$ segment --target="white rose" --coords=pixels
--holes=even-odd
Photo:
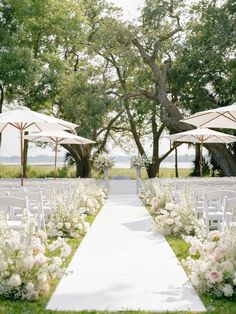
[[[170,217],[173,218],[177,216],[177,213],[173,211],[170,213]]]
[[[7,262],[3,261],[0,261],[0,272],[5,272],[7,270],[8,266]]]
[[[38,276],[38,280],[41,282],[47,282],[48,278],[46,273],[39,273]]]
[[[21,282],[21,278],[19,274],[13,274],[10,278],[8,282],[9,285],[13,287],[17,287],[21,285],[22,281]]]
[[[216,230],[212,231],[210,231],[207,236],[208,239],[212,241],[217,241],[221,238],[221,234],[220,231]]]
[[[58,228],[56,229],[60,229],[58,230],[62,229],[63,225],[63,223],[59,222],[60,223],[57,223],[56,227]]]
[[[166,224],[171,225],[174,223],[173,219],[170,219],[170,218],[166,220]]]
[[[26,290],[29,292],[33,290],[35,286],[34,283],[30,282],[26,285]]]
[[[78,219],[76,217],[72,219],[72,221],[75,225],[76,224],[78,223]]]
[[[35,257],[35,263],[36,265],[40,265],[40,266],[46,263],[47,259],[45,255],[41,254],[37,254]]]
[[[23,260],[23,265],[25,269],[30,270],[32,269],[34,265],[34,261],[35,261],[33,256],[32,255],[25,257]]]
[[[229,284],[225,284],[222,290],[225,296],[227,297],[231,297],[233,295],[234,291],[231,285]]]
[[[234,269],[234,268],[233,264],[229,261],[226,261],[221,264],[222,270],[229,273],[233,273]]]
[[[203,261],[201,264],[200,262],[199,269],[201,273],[205,273],[208,269],[209,267],[209,263]]]
[[[49,293],[50,289],[50,285],[48,283],[44,283],[44,284],[40,286],[40,291],[43,295],[47,295]]]
[[[178,221],[177,220],[176,224],[180,229],[183,225],[182,222]]]
[[[68,229],[72,228],[71,227],[71,223],[67,222],[65,224],[65,228]]]

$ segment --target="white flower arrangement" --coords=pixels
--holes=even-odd
[[[151,206],[151,212],[157,215],[155,219],[158,229],[162,234],[167,235],[175,235],[179,236],[193,234],[205,235],[205,226],[203,222],[196,219],[190,198],[188,193],[185,190],[182,195],[182,200],[181,204],[176,204],[173,202],[171,190],[170,185],[161,186],[156,179],[149,179],[139,191],[139,196],[143,201],[145,205]]]
[[[130,162],[130,167],[133,168],[141,168],[146,166],[151,163],[150,159],[145,155],[141,155],[143,156],[132,156]]]
[[[79,238],[84,232],[88,230],[90,224],[84,221],[86,216],[82,210],[81,211],[71,204],[67,207],[64,202],[57,199],[53,212],[46,226],[47,228],[47,233],[49,237],[77,238]]]
[[[236,295],[236,239],[230,232],[226,231],[221,232],[217,231],[211,231],[204,240],[201,240],[196,237],[185,237],[185,241],[191,245],[189,251],[189,255],[183,263],[189,274],[190,279],[197,290],[201,293],[210,293],[218,297],[232,297]]]
[[[205,226],[203,221],[199,220],[195,217],[194,211],[190,197],[187,192],[183,192],[182,196],[182,200],[180,204],[170,203],[166,204],[165,208],[160,209],[157,216],[155,220],[157,224],[159,230],[162,234],[167,235],[174,235],[178,236],[199,234],[197,235],[201,236],[205,236]]]
[[[185,207],[182,203],[182,205],[171,203],[167,203],[165,207],[166,208],[160,209],[160,211],[155,220],[157,224],[158,229],[162,234],[167,235],[177,235],[177,236],[193,234],[195,229],[195,217],[192,211],[187,207]]]
[[[103,204],[107,196],[106,191],[101,187],[94,185],[87,186],[80,183],[77,187],[72,200],[69,204],[65,204],[58,196],[55,205],[53,212],[47,224],[47,232],[50,237],[78,238],[89,230],[90,224],[85,221],[86,216],[94,214]]]
[[[145,183],[141,188],[139,191],[139,197],[141,198],[145,205],[149,205],[152,206],[152,211],[157,213],[159,209],[164,208],[166,204],[172,202],[172,198],[170,186],[166,185],[165,187],[161,187],[159,183],[158,183],[156,179],[150,179],[145,182]]]
[[[110,168],[114,166],[114,158],[110,156],[106,153],[101,153],[93,158],[93,167],[97,170],[104,170],[106,168]]]
[[[139,189],[138,194],[141,200],[143,201],[144,205],[151,205],[152,201],[152,199],[156,196],[155,189],[154,191],[152,180],[148,180],[142,185],[143,186]]]
[[[42,230],[34,234],[28,231],[27,235],[22,232],[9,230],[6,227],[5,231],[1,230],[0,241],[0,296],[5,298],[18,299],[35,300],[43,296],[48,295],[53,280],[63,275],[65,271],[62,267],[65,257],[69,255],[71,250],[64,240],[60,239],[54,241],[51,245],[47,245],[47,236]],[[48,250],[51,252],[50,257],[49,257],[44,253]],[[56,251],[58,256],[51,254]]]
[[[97,211],[104,203],[107,197],[108,192],[105,188],[96,185],[88,186],[79,185],[76,190],[74,194],[73,202],[76,207],[81,211],[83,211],[87,214],[91,215]]]
[[[160,209],[162,209],[166,207],[166,204],[173,202],[172,197],[171,190],[169,185],[162,187],[158,184],[154,184],[153,187],[153,188],[155,192],[155,197],[152,199],[151,204],[151,209],[153,213],[157,213]]]

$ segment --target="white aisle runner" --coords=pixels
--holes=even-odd
[[[54,310],[76,311],[87,310],[107,311],[134,310],[161,311],[205,311],[203,304],[193,289],[172,250],[163,236],[157,233],[152,218],[135,194],[110,194],[108,201],[98,215],[74,256],[68,270],[69,274],[63,277],[47,306],[47,309]]]

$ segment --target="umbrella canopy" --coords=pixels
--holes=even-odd
[[[56,130],[52,130],[54,131],[49,131],[39,132],[31,134],[25,136],[25,139],[33,141],[36,141],[62,144],[91,144],[95,143],[94,141],[75,135],[75,134],[64,131]]]
[[[189,117],[182,120],[180,121],[194,125],[198,127],[221,128],[227,128],[236,129],[236,103],[232,104],[233,105],[218,108],[210,110],[204,111],[199,112],[194,114]]]
[[[58,145],[61,144],[78,144],[83,145],[96,143],[93,141],[76,135],[65,131],[55,130],[53,131],[47,131],[43,132],[35,133],[25,136],[25,139],[37,142],[39,141],[42,142],[54,143],[55,145],[55,159],[54,168],[55,178],[56,176],[56,169],[57,161]]]
[[[20,139],[21,153],[20,151],[21,159],[21,185],[23,185],[23,161],[24,139],[24,131],[30,131],[57,130],[72,130],[77,127],[77,125],[57,118],[33,111],[24,107],[22,107],[19,109],[5,112],[0,114],[0,132],[6,131],[7,129],[12,127],[18,129],[20,133]]]
[[[50,130],[74,130],[78,125],[50,116],[40,113],[36,112],[22,106],[21,109],[13,110],[1,113],[0,116],[0,132],[10,127],[13,127],[20,130],[36,132]]]
[[[225,144],[233,142],[236,142],[236,137],[231,135],[205,128],[197,128],[199,129],[195,129],[188,131],[170,135],[170,136],[167,137],[172,141],[179,142],[188,142],[199,143],[200,145],[200,156],[199,165],[200,175],[202,178],[202,152],[203,144],[206,143],[221,143]]]

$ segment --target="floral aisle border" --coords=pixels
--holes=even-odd
[[[235,230],[229,230],[225,229],[220,232],[216,230],[206,233],[206,229],[204,221],[196,218],[190,196],[190,191],[183,191],[180,204],[177,204],[172,200],[171,186],[167,185],[164,187],[159,184],[158,180],[148,180],[139,192],[140,197],[144,203],[150,210],[157,224],[158,231],[165,235],[173,235],[181,238],[190,245],[188,256],[182,263],[187,272],[192,283],[198,292],[204,294],[209,294],[217,297],[236,298],[236,234]]]
[[[94,185],[86,186],[80,183],[77,187],[72,200],[68,207],[69,216],[65,214],[67,207],[57,195],[56,206],[51,215],[47,224],[47,230],[48,234],[41,230],[36,230],[36,220],[26,213],[23,226],[19,231],[9,230],[4,212],[0,214],[0,297],[11,300],[36,300],[49,295],[52,286],[57,278],[60,278],[65,272],[64,266],[71,253],[71,248],[68,244],[68,238],[77,238],[85,235],[89,225],[85,218],[89,215],[95,215],[102,206],[107,196],[106,191],[101,187]],[[57,220],[55,223],[56,227],[53,233],[50,224],[56,216]],[[75,215],[70,216],[71,212]]]

